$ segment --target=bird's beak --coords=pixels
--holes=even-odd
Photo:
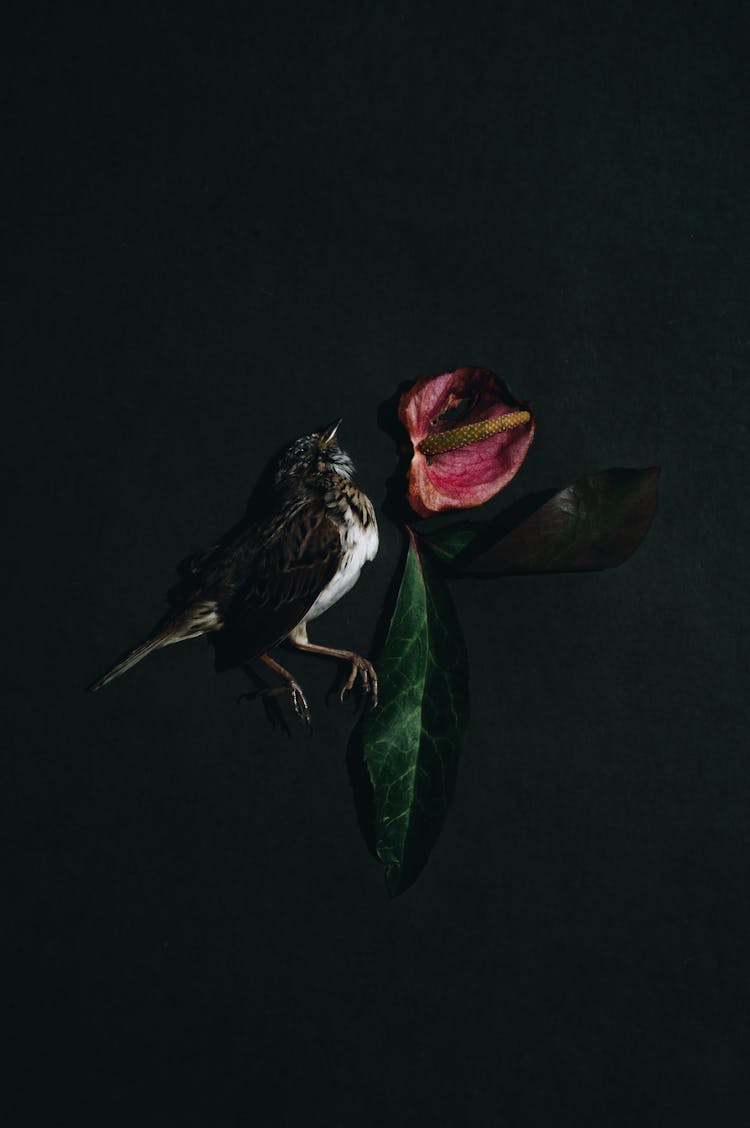
[[[321,430],[320,435],[320,442],[323,447],[327,447],[334,441],[339,427],[342,421],[341,417]]]

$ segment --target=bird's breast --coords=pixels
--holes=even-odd
[[[318,617],[334,604],[355,585],[365,563],[373,560],[378,551],[379,539],[376,519],[371,502],[363,493],[347,482],[348,489],[337,496],[328,513],[338,526],[341,538],[341,555],[338,570],[318,597],[305,618],[305,622]]]

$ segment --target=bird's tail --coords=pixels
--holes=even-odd
[[[152,652],[172,642],[179,641],[172,630],[166,629],[155,633],[139,645],[128,652],[114,665],[88,687],[91,692],[95,692],[129,670]]]

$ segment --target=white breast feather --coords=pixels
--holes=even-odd
[[[342,528],[342,560],[338,571],[320,594],[303,620],[306,623],[318,617],[333,605],[355,585],[365,563],[373,560],[378,550],[379,541],[377,527],[374,518],[365,530],[347,519],[350,515],[347,511],[347,518]]]

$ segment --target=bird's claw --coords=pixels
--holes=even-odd
[[[375,670],[371,663],[366,659],[356,654],[352,660],[352,667],[348,678],[341,691],[340,698],[342,703],[349,692],[353,689],[358,677],[360,677],[363,691],[370,694],[372,707],[377,706],[378,696],[378,682]]]
[[[298,684],[294,682],[288,686],[291,694],[293,706],[297,716],[311,729],[312,725],[311,715],[308,703],[303,692]]]
[[[291,681],[283,686],[265,688],[241,694],[237,700],[238,704],[245,700],[253,700],[257,698],[271,698],[281,693],[290,692],[295,713],[299,719],[305,723],[308,728],[312,728],[311,712],[306,698],[299,684],[295,681]]]

